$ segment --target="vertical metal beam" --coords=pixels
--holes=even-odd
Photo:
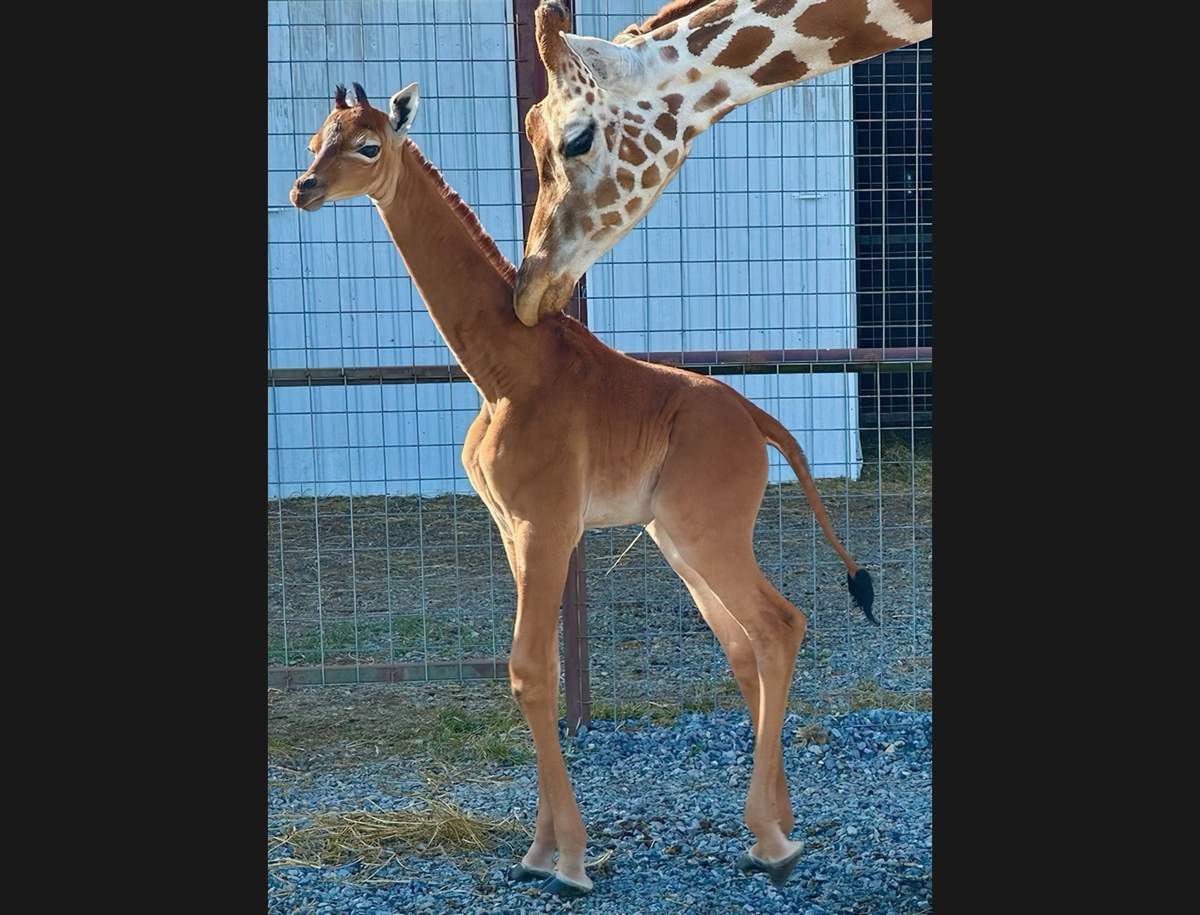
[[[573,735],[581,725],[589,724],[591,711],[585,566],[582,540],[574,550],[570,560],[562,605],[564,668],[568,733]],[[545,96],[547,88],[546,73],[537,52],[535,32],[534,13],[541,0],[513,0],[515,36],[515,69],[520,158],[523,229],[526,239],[538,193],[538,175],[532,149],[524,134],[524,121],[528,110]],[[586,290],[585,278],[580,278],[566,309],[566,313],[587,325]],[[572,15],[574,4],[569,0],[561,0]]]

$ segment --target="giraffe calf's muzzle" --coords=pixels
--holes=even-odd
[[[295,183],[289,194],[289,199],[293,206],[308,211],[312,211],[320,208],[324,201],[325,193],[317,178],[313,176],[302,176]]]

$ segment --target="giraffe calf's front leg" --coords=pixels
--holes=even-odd
[[[527,879],[548,875],[542,889],[565,897],[590,893],[593,884],[583,868],[587,837],[562,756],[557,729],[557,707],[559,664],[557,623],[559,604],[565,582],[569,555],[582,530],[563,531],[549,524],[540,528],[524,521],[515,533],[511,558],[517,585],[517,611],[509,669],[512,691],[528,723],[536,752],[538,788],[538,824],[533,844],[518,867],[509,872],[513,877]],[[558,853],[558,862],[551,862],[555,849]]]

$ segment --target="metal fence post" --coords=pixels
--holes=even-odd
[[[582,539],[573,552],[570,560],[562,605],[567,732],[573,735],[581,725],[590,725],[591,700],[590,690],[585,562]],[[515,39],[515,69],[520,156],[523,229],[526,239],[538,193],[538,178],[533,152],[523,132],[524,118],[530,107],[545,97],[547,86],[545,71],[537,52],[534,15],[540,0],[513,0]],[[586,278],[580,278],[565,311],[587,325]],[[574,12],[572,0],[563,0],[569,14]]]

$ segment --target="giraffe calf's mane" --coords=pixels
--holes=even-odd
[[[474,212],[464,200],[446,182],[439,170],[427,159],[411,139],[405,139],[405,146],[426,174],[439,188],[444,199],[454,213],[465,225],[474,241],[488,260],[497,270],[509,285],[515,285],[516,275],[516,268],[504,255],[482,225]]]

